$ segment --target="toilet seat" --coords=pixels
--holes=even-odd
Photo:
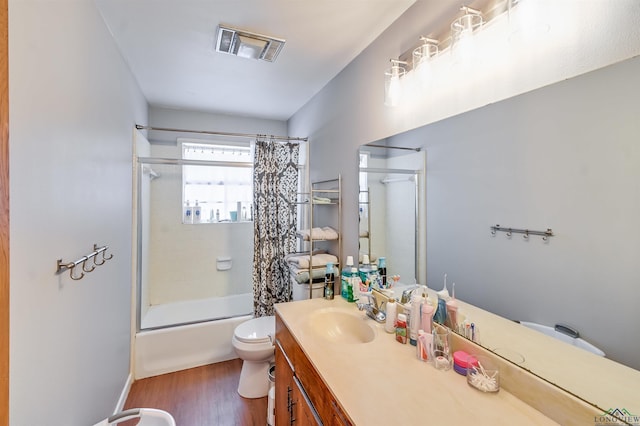
[[[247,321],[237,326],[234,332],[234,336],[239,342],[248,343],[272,343],[272,339],[275,334],[275,316],[264,316],[266,317],[255,318]]]

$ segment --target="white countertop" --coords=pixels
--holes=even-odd
[[[277,304],[276,309],[294,337],[336,398],[356,425],[381,425],[386,424],[403,425],[444,424],[452,425],[463,424],[547,425],[558,424],[503,389],[494,394],[486,394],[472,388],[467,384],[465,376],[460,375],[453,370],[440,371],[416,358],[414,345],[396,343],[395,335],[386,333],[382,324],[378,324],[339,296],[332,301],[316,299]],[[349,313],[366,322],[374,328],[376,335],[372,342],[365,343],[339,343],[331,342],[313,333],[304,323],[309,314],[325,307]]]

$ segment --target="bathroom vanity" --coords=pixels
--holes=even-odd
[[[471,388],[464,377],[452,371],[440,371],[416,358],[414,346],[396,343],[394,336],[385,332],[384,327],[368,318],[353,305],[337,297],[335,300],[313,299],[276,305],[276,421],[278,425],[301,424],[359,425],[388,424],[414,425],[431,423],[464,424],[574,424],[592,424],[596,410],[571,400],[572,396],[506,362],[501,366],[502,388],[497,394],[486,394]],[[482,348],[455,336],[452,340],[453,350],[464,349],[468,352],[487,355]],[[526,387],[536,394],[518,398],[511,391],[511,387]],[[534,405],[551,406],[551,411],[543,413]],[[558,404],[578,405],[564,411]]]

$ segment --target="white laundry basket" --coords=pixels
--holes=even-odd
[[[98,423],[93,426],[103,426],[116,425],[125,421],[139,418],[138,426],[176,426],[175,421],[171,414],[163,410],[147,408],[137,408],[123,411],[112,416]]]

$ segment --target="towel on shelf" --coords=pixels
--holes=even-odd
[[[332,228],[327,226],[322,228],[318,227],[315,227],[310,230],[308,229],[298,230],[297,235],[305,241],[309,241],[310,239],[317,240],[334,240],[338,239],[338,233]]]
[[[326,253],[320,253],[312,255],[312,266],[315,267],[324,266],[330,262],[337,265],[338,260],[336,256]],[[286,259],[288,263],[295,266],[300,269],[309,269],[309,255],[299,254],[297,255],[289,255]]]
[[[323,197],[318,197],[314,196],[313,199],[313,203],[316,204],[329,204],[333,201],[329,198]]]

